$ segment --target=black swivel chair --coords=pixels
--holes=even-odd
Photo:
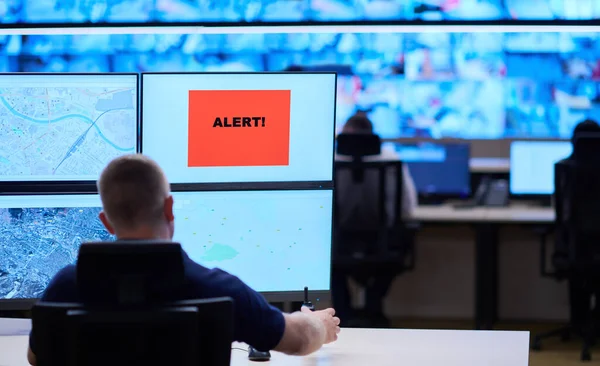
[[[552,259],[554,272],[546,272],[545,267],[545,255],[542,256],[542,275],[560,280],[569,279],[571,308],[570,325],[550,332],[536,335],[532,344],[533,350],[541,350],[541,340],[560,335],[565,341],[573,334],[581,335],[583,339],[581,361],[591,360],[590,348],[595,340],[597,328],[600,323],[597,315],[598,311],[590,309],[590,301],[592,294],[600,294],[600,135],[587,135],[576,139],[572,157],[566,161],[558,163],[555,167],[556,182],[555,187],[556,231],[555,249]],[[596,304],[600,303],[600,298],[596,298]]]
[[[77,284],[81,303],[75,304],[41,302],[34,306],[32,319],[33,327],[32,335],[39,366],[154,365],[192,366],[205,365],[228,366],[230,362],[231,344],[233,340],[233,303],[231,298],[171,301],[175,299],[184,299],[183,292],[186,286],[181,245],[174,243],[148,242],[118,243],[90,243],[81,245],[77,266]]]
[[[365,161],[364,157],[379,155],[381,142],[377,135],[343,134],[337,138],[337,154],[351,157],[351,161],[336,161],[335,166],[336,193],[335,198],[333,268],[334,279],[351,277],[364,287],[375,276],[390,279],[382,281],[384,287],[379,291],[374,291],[379,298],[373,300],[379,304],[387,292],[394,277],[414,267],[415,254],[413,242],[414,228],[407,227],[402,220],[402,194],[403,188],[402,161]],[[347,307],[350,312],[349,295],[346,289],[333,287],[334,306],[339,310]],[[342,282],[334,280],[334,286]],[[366,313],[367,319],[373,315]],[[382,308],[377,310],[382,315]],[[367,322],[366,326],[373,325]]]

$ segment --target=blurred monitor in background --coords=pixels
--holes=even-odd
[[[442,144],[424,143],[384,143],[381,150],[394,150],[408,168],[420,197],[452,197],[461,198],[468,197],[471,192],[471,180],[469,164],[470,160],[470,143],[446,143]]]
[[[23,0],[22,15],[22,21],[29,23],[68,23],[97,22],[146,22],[152,20],[152,15],[154,11],[154,0],[121,0],[106,2],[103,1],[85,2],[58,0],[47,0],[43,1],[35,0]]]
[[[566,141],[515,141],[511,143],[510,156],[510,193],[514,195],[550,195],[554,193],[554,165],[561,160],[569,157],[572,152],[572,146],[570,142]]]
[[[526,1],[518,0],[506,0],[505,2],[511,17],[516,19],[525,20],[582,20],[597,19],[600,15],[600,3],[594,0],[530,0]]]
[[[499,0],[462,0],[458,1],[436,0],[413,0],[415,17],[424,20],[432,21],[447,20],[497,20],[505,18],[506,14],[503,8],[503,1]]]

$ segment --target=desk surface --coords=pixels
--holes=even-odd
[[[518,203],[512,204],[507,207],[493,207],[455,208],[451,202],[446,204],[431,206],[419,206],[414,209],[408,219],[417,221],[428,222],[469,222],[475,223],[492,222],[515,223],[552,223],[556,219],[553,207],[541,207]]]
[[[388,366],[408,365],[431,366],[479,366],[483,364],[490,366],[527,366],[529,355],[529,332],[451,331],[419,330],[343,329],[338,341],[325,347],[313,355],[306,357],[291,357],[273,351],[271,364],[291,366],[298,365],[341,366],[366,365]],[[28,342],[28,336],[20,335],[16,336],[0,336],[0,366],[27,366],[26,353]],[[246,347],[241,344],[234,344],[232,351],[232,366],[252,364],[247,359]],[[0,328],[6,324],[0,318]]]

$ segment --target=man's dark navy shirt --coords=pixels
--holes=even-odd
[[[193,261],[183,252],[185,278],[184,283],[184,289],[178,297],[170,300],[174,301],[190,299],[202,299],[222,297],[231,297],[234,301],[235,311],[234,328],[234,337],[236,341],[247,343],[259,350],[266,351],[274,349],[279,343],[283,335],[285,327],[285,319],[280,310],[271,306],[260,294],[253,290],[236,277],[219,269],[209,269]],[[63,269],[52,279],[41,298],[42,301],[53,302],[81,302],[77,287],[76,272],[76,265],[69,265]],[[30,347],[35,355],[35,348],[30,336]]]

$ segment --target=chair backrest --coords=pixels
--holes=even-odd
[[[159,365],[188,366],[208,365],[213,366],[226,366],[230,365],[231,344],[233,340],[233,301],[229,298],[184,301],[158,306],[96,309],[89,309],[81,304],[51,303],[40,302],[34,306],[32,321],[33,327],[32,334],[38,366],[103,366],[107,365],[122,366],[140,365],[149,366]]]
[[[370,162],[360,161],[347,162],[343,161],[335,161],[335,209],[334,222],[337,228],[359,230],[383,230],[401,222],[402,218],[403,165],[402,161],[374,161]],[[353,178],[353,172],[359,168],[364,174],[363,180],[357,181]]]
[[[374,134],[354,134],[356,133],[348,134],[343,133],[338,135],[336,141],[337,144],[336,149],[338,154],[350,156],[356,159],[359,159],[366,156],[371,156],[380,154],[381,150],[381,140],[379,136]]]
[[[172,242],[150,241],[118,241],[111,243],[84,243],[80,248],[77,263],[77,283],[81,301],[89,306],[122,306],[129,305],[133,306],[172,301],[175,297],[173,295],[183,286],[184,276],[183,253],[180,244]]]
[[[355,164],[351,168],[352,178],[355,182],[361,182],[364,180],[365,172],[361,163],[366,157],[375,156],[381,154],[381,140],[379,136],[374,134],[356,134],[340,134],[336,140],[336,150],[337,154],[350,157]]]

